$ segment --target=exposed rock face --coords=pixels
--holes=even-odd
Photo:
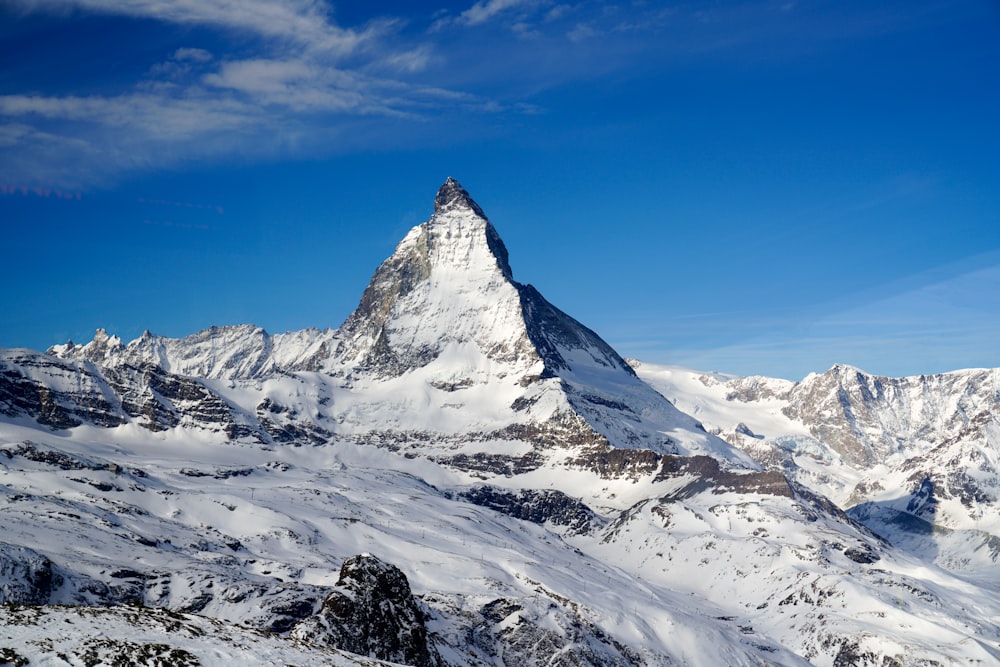
[[[878,531],[896,535],[900,524],[897,512],[904,512],[943,528],[1000,531],[1000,522],[993,520],[1000,503],[1000,374],[996,369],[978,369],[902,378],[879,377],[839,364],[821,375],[812,375],[774,397],[786,402],[782,414],[807,426],[817,445],[817,454],[822,457],[824,450],[833,452],[831,466],[838,458],[848,471],[856,470],[863,476],[846,499],[845,507],[876,501],[888,511],[882,512],[869,507],[858,512]],[[779,456],[773,462],[788,474],[799,475],[795,457],[802,451],[800,447],[771,447],[771,453]],[[767,457],[768,445],[746,446],[748,451],[758,450]],[[880,523],[878,516],[891,517],[896,528]],[[867,474],[871,467],[880,465],[887,467],[872,477]],[[909,494],[899,499],[898,488]]]
[[[55,430],[71,428],[86,422],[105,427],[116,426],[124,422],[115,397],[100,377],[99,371],[89,364],[75,364],[27,350],[3,350],[0,356],[0,413],[8,416],[29,415],[43,425]]]
[[[418,667],[435,667],[442,664],[437,652],[429,641],[423,615],[413,596],[406,576],[396,567],[368,554],[363,554],[347,559],[342,566],[336,588],[327,598],[317,614],[298,623],[293,630],[293,636],[313,643],[337,648],[359,654]]]
[[[453,177],[448,177],[445,182],[439,189],[434,201],[435,214],[442,214],[454,209],[468,209],[481,218],[486,218],[486,215],[465,189]],[[503,253],[503,259],[506,263],[506,249]]]
[[[429,221],[411,230],[393,253],[377,270],[357,309],[340,328],[341,346],[337,354],[349,365],[379,377],[395,377],[433,362],[449,345],[473,343],[486,358],[515,366],[523,373],[541,359],[529,340],[522,316],[518,285],[513,282],[506,249],[495,229],[478,206],[457,182],[449,178],[439,191],[435,201],[435,212]]]
[[[480,610],[483,622],[471,632],[476,645],[487,653],[501,658],[503,665],[513,667],[629,667],[647,665],[645,660],[585,619],[578,618],[551,620],[547,623],[539,623],[537,606],[507,598],[499,598],[484,605]]]
[[[841,454],[847,463],[861,467],[884,461],[895,455],[942,442],[958,435],[982,413],[997,413],[1000,397],[996,390],[996,373],[992,369],[900,378],[889,378],[871,375],[849,366],[837,365],[821,375],[812,375],[792,387],[786,396],[788,404],[783,413],[808,425],[813,436]]]
[[[98,329],[93,340],[85,345],[70,343],[49,347],[47,354],[68,360],[87,361],[103,368],[125,365],[137,368],[154,366],[169,374],[207,379],[246,380],[265,378],[277,372],[306,371],[319,371],[330,358],[335,331],[312,329],[273,335],[254,325],[219,326],[215,326],[179,339],[166,338],[146,331],[137,339],[125,344],[116,336],[109,336],[105,330]]]
[[[572,535],[591,532],[604,525],[604,520],[578,499],[573,498],[557,490],[540,490],[524,489],[514,492],[487,485],[480,485],[459,494],[460,498],[469,502],[492,509],[516,518],[539,524],[549,524],[560,527],[565,527]]]
[[[671,498],[684,498],[710,489],[715,493],[735,492],[746,494],[761,494],[793,498],[795,495],[789,481],[780,473],[776,471],[734,473],[721,470],[717,460],[707,456],[681,457],[666,456],[662,458],[660,471],[657,476],[658,480],[680,477],[690,476],[692,480],[671,494]]]
[[[1000,369],[973,369],[904,378],[880,377],[840,364],[821,374],[812,374],[799,383],[764,377],[732,378],[636,363],[639,374],[678,401],[678,406],[704,417],[708,429],[747,452],[768,469],[832,499],[870,529],[911,552],[950,569],[990,578],[999,558],[1000,529]]]
[[[120,361],[100,368],[90,361],[68,361],[35,352],[7,350],[0,359],[0,413],[10,416],[26,416],[53,430],[69,429],[85,423],[105,427],[112,427],[133,422],[151,431],[161,431],[179,426],[191,426],[224,433],[231,439],[251,438],[263,443],[267,438],[264,426],[250,416],[242,414],[217,392],[212,390],[200,379],[169,373],[158,366],[147,364],[136,367]]]
[[[951,440],[976,436],[1000,410],[1000,369],[974,369],[934,375],[894,378],[873,375],[852,367],[838,364],[821,374],[811,374],[800,382],[753,376],[724,381],[726,401],[762,404],[768,400],[780,405],[783,416],[807,426],[812,437],[837,454],[848,465],[862,469],[878,463],[909,458],[926,452]],[[734,432],[751,437],[756,435],[736,428]],[[719,382],[706,377],[706,386]],[[720,424],[721,433],[728,427]]]
[[[54,589],[60,585],[61,577],[56,573],[50,560],[27,547],[0,543],[0,604],[28,604],[39,605],[48,603]]]

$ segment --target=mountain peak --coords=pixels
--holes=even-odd
[[[469,209],[480,217],[486,219],[484,212],[457,180],[449,176],[438,191],[435,200],[435,214],[439,214],[456,209]]]

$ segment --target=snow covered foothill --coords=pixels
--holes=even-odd
[[[316,612],[337,580],[341,564],[355,554],[370,553],[404,571],[426,617],[427,629],[443,659],[453,664],[496,664],[495,652],[523,650],[524,643],[579,647],[582,664],[828,664],[858,647],[875,655],[984,660],[1000,637],[981,624],[1000,613],[993,595],[905,557],[808,496],[789,497],[691,488],[695,475],[645,482],[619,482],[588,492],[595,479],[562,477],[554,469],[545,486],[582,498],[612,497],[624,510],[598,507],[602,520],[584,532],[556,522],[523,520],[494,507],[463,500],[460,492],[482,487],[465,473],[382,449],[342,443],[316,447],[265,447],[185,440],[182,433],[166,434],[162,440],[108,443],[105,429],[79,429],[64,437],[15,426],[2,426],[0,461],[7,543],[28,545],[51,561],[63,584],[50,595],[51,602],[95,605],[136,603],[285,631]],[[936,628],[933,642],[899,629],[928,623]],[[875,648],[860,638],[882,634],[897,638]],[[462,644],[472,631],[479,638],[473,647]]]
[[[951,570],[987,582],[995,581],[1000,555],[1000,369],[974,369],[906,378],[881,378],[841,364],[822,374],[811,374],[798,383],[773,378],[720,376],[686,369],[632,361],[637,374],[672,400],[679,408],[699,418],[710,429],[770,468],[776,469],[816,492],[826,496],[895,544]]]
[[[520,641],[543,640],[565,651],[567,632],[593,650],[616,656],[619,644],[648,664],[665,664],[671,654],[661,641],[625,641],[617,636],[656,638],[660,627],[677,627],[671,635],[719,633],[714,659],[741,664],[762,664],[731,629],[721,628],[703,612],[676,612],[690,604],[677,600],[636,619],[628,611],[633,589],[646,590],[640,580],[565,543],[558,526],[525,522],[459,499],[424,482],[425,477],[463,489],[465,476],[433,464],[362,446],[265,449],[214,443],[183,442],[176,433],[157,443],[98,444],[79,431],[69,436],[48,436],[32,450],[50,452],[46,462],[30,451],[4,458],[0,481],[5,491],[6,541],[31,543],[55,563],[64,583],[48,597],[50,602],[97,605],[130,603],[168,608],[268,629],[286,621],[292,603],[312,599],[307,619],[335,583],[342,561],[366,551],[403,568],[424,607],[443,656],[458,656],[468,649],[460,643],[470,630],[480,627],[487,637],[473,651],[481,661],[450,664],[493,664],[490,652],[505,644],[512,655]],[[518,618],[502,618],[517,631],[499,628],[480,610],[500,599],[518,605]],[[3,451],[15,451],[23,446],[26,429],[9,426],[2,428]],[[658,599],[672,594],[666,589],[654,593]]]

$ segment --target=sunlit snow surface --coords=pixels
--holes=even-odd
[[[987,584],[1000,579],[1000,369],[972,369],[937,375],[906,378],[880,378],[849,367],[836,366],[823,374],[812,374],[799,383],[764,377],[733,377],[634,361],[638,375],[674,401],[677,407],[701,420],[708,429],[830,499],[910,553]],[[920,484],[928,477],[937,481],[932,503],[921,497]]]
[[[65,578],[54,601],[85,603],[96,580],[112,586],[135,586],[144,603],[182,610],[214,583],[200,614],[236,623],[250,623],[271,613],[273,598],[307,595],[334,583],[340,563],[348,556],[367,551],[400,567],[434,614],[429,627],[456,658],[462,641],[453,616],[502,596],[520,599],[533,622],[561,627],[571,610],[641,653],[649,664],[830,664],[846,637],[858,641],[862,651],[963,662],[1000,660],[997,591],[975,587],[879,544],[873,537],[784,497],[705,493],[661,503],[680,482],[603,481],[588,473],[538,470],[525,477],[491,480],[502,485],[560,489],[598,508],[612,523],[590,535],[567,535],[557,527],[521,522],[448,496],[477,480],[422,459],[407,459],[379,448],[342,444],[314,447],[262,447],[180,432],[154,435],[129,426],[109,430],[81,427],[65,436],[9,425],[0,427],[0,451],[13,452],[26,441],[61,455],[63,466],[0,454],[0,502],[4,518],[4,543],[23,545],[50,558]],[[843,555],[847,548],[876,551],[882,558],[873,564],[858,564]],[[28,648],[24,635],[7,629],[4,642]],[[201,649],[188,642],[179,644],[196,654]]]

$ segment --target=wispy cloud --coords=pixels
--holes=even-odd
[[[13,4],[29,11],[64,11],[76,9],[101,13],[151,19],[185,25],[202,25],[249,32],[307,46],[311,48],[345,54],[352,52],[379,30],[379,25],[360,31],[340,28],[331,22],[329,4],[320,0],[13,0]]]
[[[955,265],[937,268],[935,279],[890,295],[867,299],[858,294],[840,304],[824,304],[808,313],[761,314],[755,317],[745,313],[708,313],[670,322],[670,332],[654,340],[619,335],[612,343],[625,354],[645,360],[748,375],[760,373],[762,368],[787,379],[798,380],[810,372],[822,372],[836,363],[846,363],[877,374],[896,376],[949,371],[965,367],[1000,364],[1000,255],[994,252],[966,259]],[[705,348],[672,346],[670,342],[682,328],[687,339],[705,341]],[[984,350],[993,352],[993,357],[984,356]],[[741,323],[738,329],[731,327],[733,322]]]
[[[202,63],[212,60],[213,56],[209,51],[199,48],[180,48],[173,54],[173,60],[181,62],[186,61],[190,61]]]
[[[8,85],[0,99],[0,179],[78,186],[87,179],[99,180],[126,169],[163,167],[177,160],[234,154],[250,156],[273,150],[335,150],[361,136],[383,141],[424,136],[428,121],[442,119],[452,127],[461,115],[467,128],[479,115],[534,114],[542,110],[532,99],[545,89],[628,67],[660,67],[686,38],[682,35],[695,19],[691,10],[666,11],[655,3],[616,4],[595,0],[570,3],[553,0],[470,0],[460,12],[411,17],[373,17],[353,27],[339,26],[329,0],[8,0],[6,7],[54,15],[70,21],[80,14],[143,18],[145,28],[162,22],[174,41],[133,80],[96,79],[60,84],[49,91],[25,81],[19,90]],[[657,32],[673,22],[681,26],[666,40]],[[172,26],[199,27],[197,31],[176,31]],[[178,44],[178,33],[192,41]],[[57,174],[67,182],[50,182]]]
[[[435,59],[432,44],[394,38],[404,22],[390,18],[373,20],[354,30],[334,25],[328,3],[315,0],[262,1],[258,0],[16,0],[23,10],[41,12],[99,12],[250,33],[254,40],[240,39],[239,57],[193,45],[176,48],[160,62],[151,64],[142,79],[124,83],[116,94],[64,94],[16,92],[0,96],[0,177],[12,181],[79,186],[88,179],[97,182],[125,169],[169,164],[174,160],[239,152],[244,155],[296,146],[318,146],[347,136],[337,129],[355,118],[409,118],[418,122],[422,114],[450,107],[486,114],[518,109],[457,90],[449,90],[409,80]],[[55,153],[60,153],[60,166],[51,165]]]
[[[602,33],[597,29],[589,24],[581,23],[577,23],[572,29],[567,32],[567,37],[574,42],[581,42],[598,36]]]
[[[431,27],[432,33],[451,26],[464,27],[477,27],[492,23],[502,24],[518,37],[535,37],[543,34],[539,27],[545,22],[557,19],[569,9],[564,5],[553,7],[551,0],[481,0],[456,15],[444,15],[437,19]]]
[[[259,106],[282,106],[295,111],[346,111],[391,113],[392,110],[378,103],[376,96],[366,94],[365,85],[350,74],[333,68],[324,68],[302,60],[273,60],[257,58],[248,60],[224,62],[218,72],[204,76],[203,80],[208,86],[242,94]]]
[[[86,122],[117,128],[136,128],[167,139],[188,138],[199,134],[245,126],[253,122],[255,109],[232,99],[216,98],[208,100],[191,97],[175,98],[152,94],[132,93],[113,97],[91,96],[84,97],[72,96],[61,97],[32,95],[12,95],[0,96],[0,115],[24,117],[39,116],[44,118]]]
[[[537,0],[481,0],[460,14],[458,20],[460,22],[469,25],[478,25],[488,21],[512,8],[538,5]]]

